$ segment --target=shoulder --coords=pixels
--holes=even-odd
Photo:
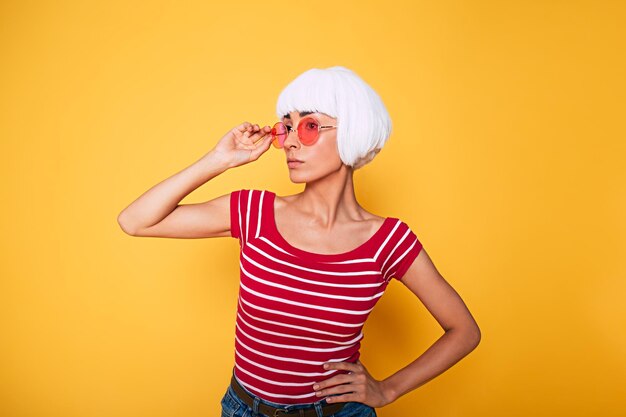
[[[388,218],[376,215],[372,213],[365,212],[365,216],[362,223],[369,225],[371,233],[374,233],[383,227]]]
[[[235,196],[243,198],[257,198],[260,196],[274,194],[272,191],[264,189],[255,189],[244,188],[240,189],[232,190],[230,193],[231,196]]]
[[[275,196],[274,200],[275,202],[275,207],[278,209],[282,208],[289,205],[301,195],[302,193],[295,194],[291,195],[280,196],[277,194],[270,191],[270,193],[274,194]]]
[[[244,188],[231,191],[230,195],[231,207],[231,211],[237,211],[241,213],[251,213],[261,209],[262,206],[268,202],[272,192],[264,189],[252,189]]]

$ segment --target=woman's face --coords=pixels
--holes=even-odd
[[[285,162],[287,164],[292,182],[299,183],[313,182],[339,170],[343,164],[339,156],[337,141],[337,128],[324,128],[320,130],[318,140],[313,144],[309,146],[303,145],[300,141],[295,131],[290,133],[285,140],[284,145],[284,150],[286,155]],[[294,111],[289,114],[290,118],[284,117],[282,120],[285,125],[290,126],[289,130],[296,129],[301,119],[307,117],[312,117],[318,121],[320,126],[337,126],[337,119],[329,116],[323,113],[301,112]],[[303,163],[296,164],[290,167],[286,160],[293,158],[303,161]]]

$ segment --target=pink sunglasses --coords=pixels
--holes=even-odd
[[[314,117],[305,117],[300,120],[297,127],[297,134],[301,143],[306,146],[312,146],[319,138],[321,129],[330,128],[336,128],[337,126],[326,125],[322,126]],[[277,122],[272,128],[270,133],[272,136],[272,144],[277,148],[283,148],[286,139],[293,129],[282,122]]]

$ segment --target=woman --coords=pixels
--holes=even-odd
[[[245,122],[230,130],[212,150],[192,165],[148,190],[121,213],[118,221],[125,232],[134,236],[190,238],[230,236],[240,241],[240,285],[235,334],[235,363],[231,380],[222,400],[222,416],[376,416],[375,408],[381,408],[444,372],[476,347],[480,339],[480,330],[458,293],[440,275],[415,234],[406,223],[397,218],[376,216],[361,207],[355,197],[352,172],[370,162],[384,145],[391,132],[391,120],[378,94],[352,71],[340,66],[306,71],[290,83],[279,95],[276,111],[281,120],[272,127]],[[445,334],[412,363],[382,381],[373,378],[359,358],[363,324],[393,277],[401,282],[421,300],[445,330]],[[269,190],[240,189],[201,204],[178,204],[187,194],[226,170],[255,161],[272,146],[284,150],[291,181],[306,184],[303,193],[279,197]]]

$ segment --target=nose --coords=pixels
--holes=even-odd
[[[300,146],[300,143],[298,135],[296,129],[292,129],[287,135],[283,144],[284,149],[285,148],[290,147],[294,145],[298,147]]]

